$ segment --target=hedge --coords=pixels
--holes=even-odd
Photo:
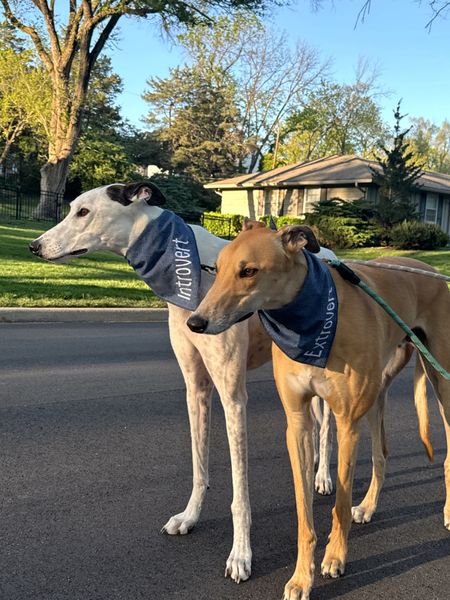
[[[393,245],[400,249],[411,249],[432,250],[446,246],[449,242],[449,237],[439,226],[432,224],[414,221],[405,221],[394,226],[390,232]]]
[[[224,214],[217,212],[210,211],[203,213],[203,227],[218,237],[229,238],[235,238],[242,229],[244,217],[243,215],[229,214]]]

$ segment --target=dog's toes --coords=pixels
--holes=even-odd
[[[321,567],[321,572],[322,576],[326,577],[337,578],[345,574],[345,564],[341,560],[337,559],[328,559],[324,558]]]
[[[450,514],[444,514],[444,525],[446,529],[450,531]]]
[[[243,557],[239,558],[234,556],[233,551],[229,557],[226,564],[225,573],[225,577],[229,577],[235,581],[236,583],[240,583],[241,581],[245,581],[250,578],[251,572],[251,556]]]
[[[374,513],[374,509],[368,509],[361,505],[352,507],[352,518],[355,523],[361,524],[370,522]]]
[[[309,600],[310,596],[311,584],[303,585],[299,582],[293,577],[286,585],[284,591],[283,600]]]
[[[196,520],[186,517],[185,513],[181,513],[170,518],[168,522],[165,524],[161,530],[161,533],[166,533],[170,535],[185,535],[196,525]]]
[[[318,471],[315,478],[315,489],[319,494],[324,495],[330,495],[333,490],[333,486],[331,478],[329,475],[323,475]]]

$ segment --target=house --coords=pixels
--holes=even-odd
[[[346,201],[352,201],[363,198],[376,202],[378,195],[378,186],[374,182],[374,176],[371,168],[377,168],[377,162],[350,155],[336,155],[325,158],[276,168],[269,171],[242,175],[206,184],[204,187],[215,190],[222,196],[221,213],[242,214],[254,219],[267,214],[299,216],[311,212],[315,203],[320,200],[336,198]],[[417,188],[414,193],[421,221],[440,225],[445,232],[450,234],[450,175],[428,172],[423,172],[417,183]]]

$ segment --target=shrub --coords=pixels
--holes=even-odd
[[[402,249],[412,249],[431,250],[445,246],[449,243],[449,237],[439,226],[432,224],[414,221],[405,221],[394,226],[391,230],[391,234],[392,244],[396,247]]]
[[[225,214],[218,212],[209,211],[211,212],[203,212],[203,227],[218,237],[229,238],[235,238],[242,229],[244,217],[243,215]]]
[[[348,248],[379,245],[383,237],[383,230],[376,224],[354,217],[337,217],[325,216],[318,218],[314,215],[307,215],[306,224],[311,226],[321,245],[327,247]]]
[[[305,222],[304,217],[279,216],[278,216],[271,216],[277,228],[278,229],[286,225],[299,224],[304,224]],[[258,219],[263,222],[268,228],[270,221],[270,215],[266,215]]]

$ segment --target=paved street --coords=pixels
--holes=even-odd
[[[159,533],[169,516],[183,509],[191,488],[190,442],[182,379],[169,344],[166,323],[127,324],[70,324],[0,324],[0,381],[1,499],[0,599],[9,600],[279,600],[294,567],[296,552],[296,524],[291,476],[284,438],[284,416],[271,379],[270,366],[251,374],[249,389],[250,486],[253,514],[253,574],[250,581],[239,585],[223,578],[224,564],[231,547],[231,488],[229,459],[222,410],[216,398],[212,422],[211,485],[201,520],[191,535],[173,538]],[[428,463],[418,436],[412,393],[412,370],[409,366],[393,388],[386,418],[390,455],[386,484],[374,523],[352,527],[347,575],[339,581],[323,580],[318,574],[311,600],[352,599],[448,600],[450,585],[450,533],[443,528],[444,487],[442,473],[445,442],[434,399],[430,402],[432,439],[436,454],[435,464]],[[318,537],[317,572],[326,541],[334,497],[315,497],[315,520]],[[355,484],[355,499],[361,498],[370,478],[370,444],[365,426]]]

